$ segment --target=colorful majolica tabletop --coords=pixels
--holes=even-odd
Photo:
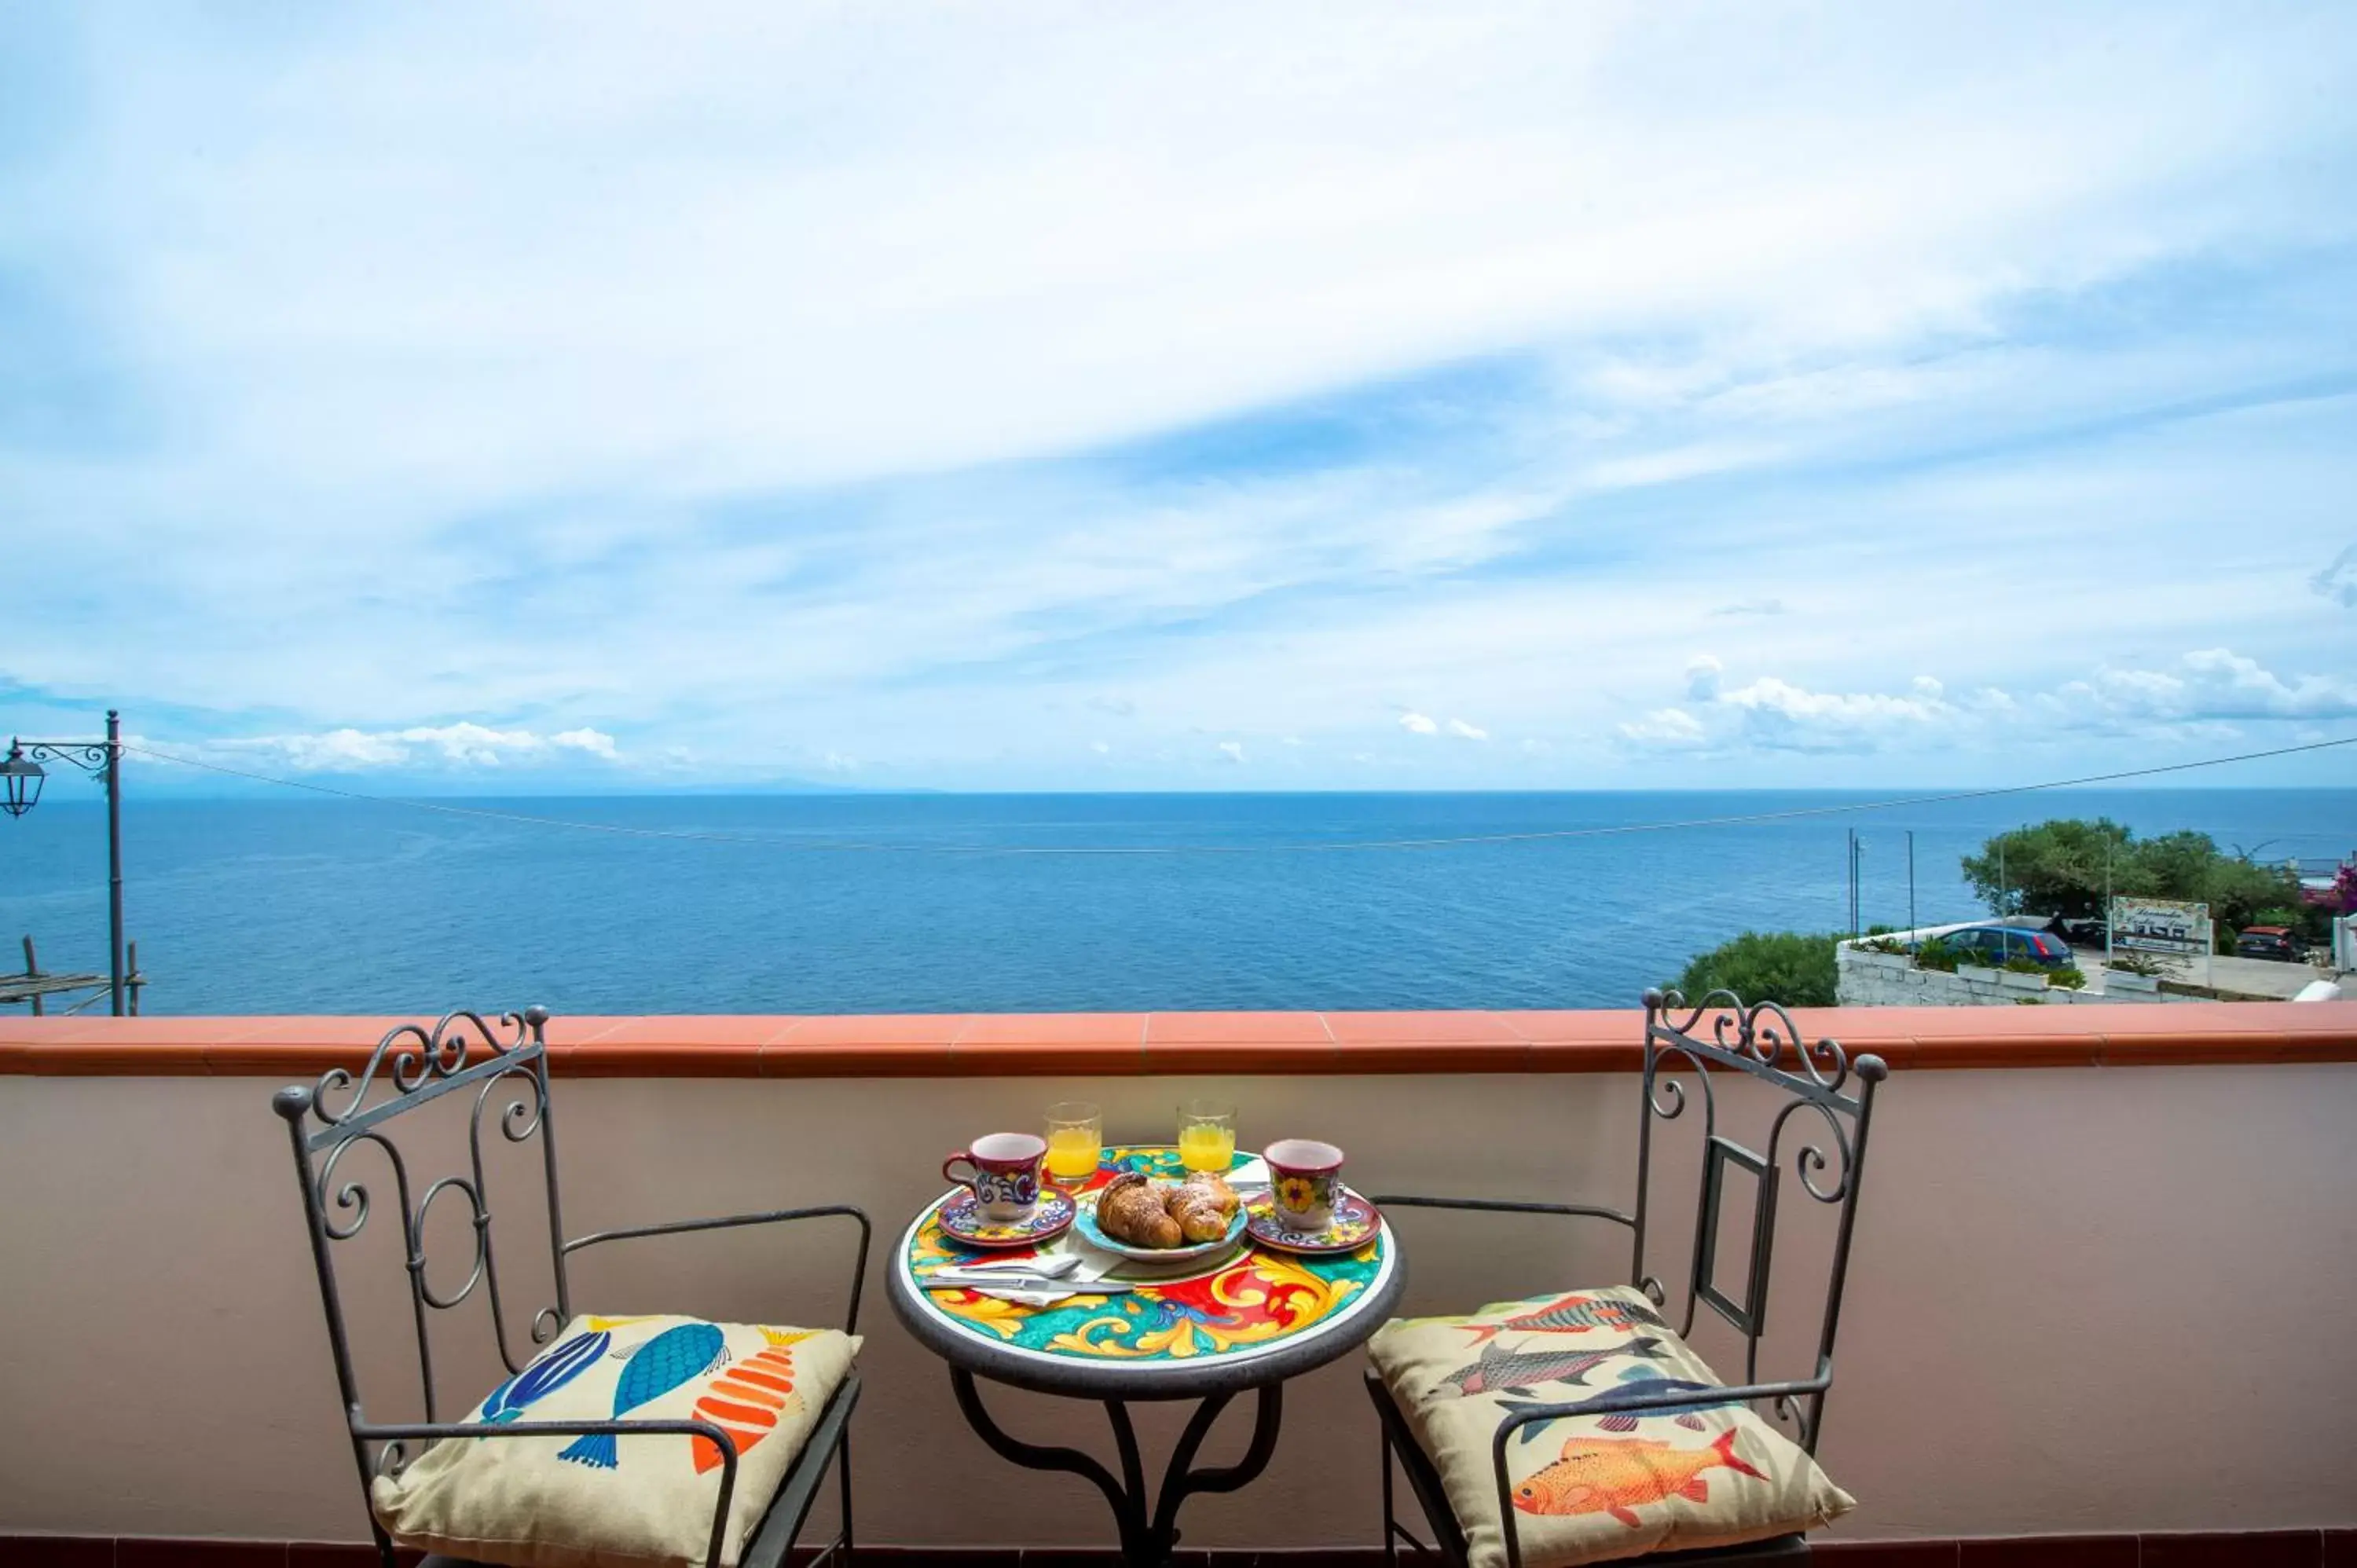
[[[1128,1292],[1091,1294],[1084,1283],[1051,1305],[1030,1305],[963,1290],[925,1291],[917,1283],[939,1269],[1027,1256],[1020,1249],[970,1250],[943,1234],[937,1216],[943,1199],[928,1206],[907,1230],[891,1262],[889,1294],[900,1316],[918,1337],[953,1364],[996,1379],[1050,1391],[1122,1398],[1185,1397],[1274,1382],[1333,1359],[1361,1343],[1383,1322],[1405,1281],[1395,1243],[1385,1224],[1356,1252],[1313,1256],[1274,1251],[1243,1240],[1233,1251],[1188,1266],[1122,1263],[1103,1277],[1133,1284]],[[1123,1170],[1135,1169],[1175,1181],[1185,1175],[1174,1148],[1112,1145],[1096,1174],[1078,1188],[1092,1194]],[[1085,1246],[1074,1231],[1037,1250],[1046,1256]]]

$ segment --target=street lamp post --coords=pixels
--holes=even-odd
[[[20,818],[38,803],[46,774],[43,760],[69,762],[102,782],[106,791],[108,820],[111,1009],[115,1016],[126,1015],[120,802],[120,763],[122,752],[118,710],[109,709],[106,718],[106,739],[102,742],[31,740],[13,737],[5,759],[0,761],[0,807],[12,818]]]

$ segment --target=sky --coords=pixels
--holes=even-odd
[[[2006,785],[2357,735],[2357,6],[2258,5],[11,5],[0,29],[0,730],[85,734],[111,704],[149,750],[351,789],[486,793],[826,786],[963,789],[1539,789]],[[2346,782],[2348,750],[2219,769],[2219,785]],[[140,756],[143,789],[220,785]]]

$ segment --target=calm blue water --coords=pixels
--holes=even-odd
[[[1909,915],[1905,830],[1915,830],[1917,914],[1924,921],[1980,914],[1956,875],[1957,858],[1996,831],[2050,816],[2107,813],[2145,832],[2192,827],[2276,857],[2340,855],[2357,844],[2357,790],[2074,792],[1765,824],[1591,839],[1361,853],[1252,853],[1099,856],[931,853],[1111,844],[1259,846],[1527,832],[1751,813],[1841,802],[1839,793],[654,798],[477,802],[491,809],[749,841],[714,843],[632,837],[442,816],[386,804],[324,800],[141,801],[125,805],[127,925],[150,978],[149,1012],[416,1012],[543,1002],[561,1012],[809,1012],[1198,1008],[1458,1008],[1627,1004],[1700,951],[1748,928],[1833,929],[1846,923],[1845,832],[1864,835],[1867,920],[1899,925]],[[53,798],[0,832],[0,968],[14,968],[14,938],[31,932],[48,969],[105,970],[104,816],[93,803]],[[848,840],[911,849],[845,853],[810,847]]]

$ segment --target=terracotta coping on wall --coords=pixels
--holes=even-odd
[[[770,1077],[791,1078],[1627,1072],[1640,1067],[1642,1012],[1635,1010],[1367,1012],[555,1016],[547,1026],[553,1072],[561,1077]],[[1799,1009],[1795,1022],[1811,1039],[1832,1036],[1855,1056],[1873,1051],[1897,1069],[2128,1066],[2357,1061],[2357,1003],[2146,1004],[2047,1009],[1996,1007]],[[238,1076],[297,1079],[337,1065],[358,1067],[397,1018],[350,1016],[161,1016],[0,1018],[0,1075]]]

